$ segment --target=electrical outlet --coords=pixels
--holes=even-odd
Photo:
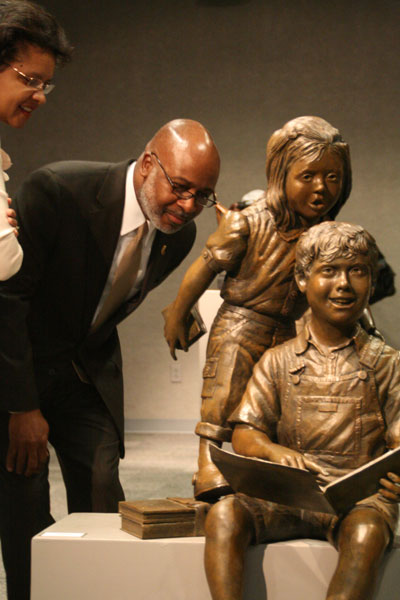
[[[172,365],[170,365],[170,381],[173,383],[181,383],[182,379],[181,374],[181,368],[180,363],[176,362]]]

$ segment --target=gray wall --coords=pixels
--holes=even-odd
[[[119,160],[139,154],[145,142],[162,123],[178,116],[201,120],[211,131],[222,155],[222,171],[217,190],[222,203],[228,205],[250,189],[265,186],[264,164],[265,144],[272,131],[289,119],[306,113],[322,116],[340,129],[351,147],[354,179],[353,193],[340,217],[365,225],[377,239],[394,271],[400,272],[400,258],[397,247],[400,225],[398,205],[399,179],[399,109],[400,3],[396,0],[369,1],[365,0],[184,0],[114,1],[48,0],[43,4],[61,20],[76,48],[74,61],[57,75],[57,88],[23,131],[1,128],[3,143],[15,161],[9,188],[13,192],[26,173],[47,162],[63,159]],[[183,380],[179,385],[169,383],[169,354],[163,341],[160,311],[173,298],[185,270],[197,254],[215,223],[213,213],[205,211],[198,219],[199,234],[195,249],[184,265],[147,299],[144,305],[121,328],[125,362],[127,419],[139,419],[138,426],[163,418],[173,427],[176,418],[185,427],[197,418],[199,381],[195,350],[180,360]],[[380,303],[373,311],[390,344],[400,347],[397,295]]]

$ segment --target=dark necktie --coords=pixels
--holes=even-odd
[[[127,298],[130,291],[137,277],[140,265],[142,252],[142,243],[148,231],[148,226],[146,222],[138,228],[136,234],[129,243],[116,270],[110,291],[104,302],[102,307],[93,324],[91,330],[92,332],[99,328],[121,305]]]

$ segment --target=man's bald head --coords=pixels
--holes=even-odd
[[[184,199],[178,197],[175,191],[181,189],[194,194],[198,192],[206,194],[213,192],[219,175],[220,160],[218,151],[208,131],[197,121],[186,119],[174,119],[160,128],[148,143],[136,166],[134,180],[136,193],[142,209],[148,219],[159,229],[167,233],[175,232],[199,214],[203,207],[194,198]],[[171,187],[168,177],[174,183],[174,188]]]
[[[205,127],[197,121],[186,119],[176,119],[167,123],[159,129],[147,145],[146,149],[154,152],[171,151],[172,148],[176,151],[190,151],[205,154],[211,154],[219,167],[219,155],[211,136]]]

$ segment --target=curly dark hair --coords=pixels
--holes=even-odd
[[[0,70],[5,64],[14,61],[20,48],[27,44],[33,44],[50,53],[54,56],[57,64],[64,64],[70,60],[73,48],[69,43],[65,33],[54,17],[42,7],[26,0],[0,0]]]

